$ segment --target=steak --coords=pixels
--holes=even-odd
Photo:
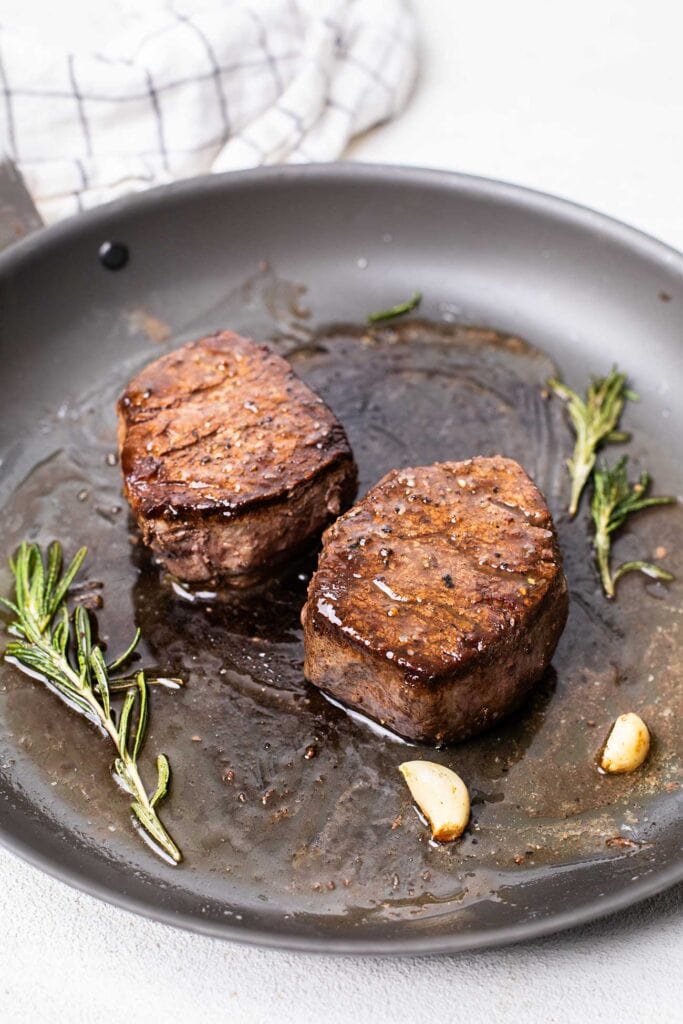
[[[317,570],[311,579],[303,615],[306,678],[327,693],[405,737],[440,744],[461,740],[486,728],[518,706],[548,666],[566,621],[569,600],[553,523],[543,497],[522,468],[509,458],[481,458],[389,472],[368,494],[326,531]]]
[[[356,490],[356,467],[345,432],[325,403],[296,376],[287,362],[264,346],[229,332],[221,332],[186,345],[148,365],[130,383],[118,402],[120,457],[126,495],[145,540],[169,571],[184,581],[207,581],[221,576],[238,585],[247,584],[306,545],[353,500]]]

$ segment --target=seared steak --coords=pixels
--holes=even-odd
[[[550,663],[568,614],[567,588],[551,516],[540,492],[517,463],[502,456],[390,471],[368,494],[326,531],[317,571],[311,580],[303,613],[306,678],[330,694],[408,738],[436,743],[452,742],[481,731],[517,706]]]
[[[259,571],[279,563],[315,536],[354,499],[357,471],[344,430],[324,402],[296,377],[287,362],[264,346],[224,331],[178,349],[147,366],[131,381],[118,403],[120,452],[125,492],[145,539],[168,569],[183,580],[203,581],[222,576],[240,585],[250,581]]]

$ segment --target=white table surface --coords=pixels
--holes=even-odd
[[[656,1021],[660,1024],[683,1020],[683,886],[605,921],[540,941],[491,952],[429,959],[330,958],[267,952],[191,935],[140,919],[86,897],[0,851],[0,1019],[4,1022],[81,1022],[236,1021],[411,1022],[466,1019],[469,1024],[508,1022],[531,1024]],[[352,159],[433,165],[503,179],[559,194],[619,217],[683,250],[682,166],[683,162],[683,7],[675,0],[579,0],[562,5],[541,0],[469,0],[415,0],[422,25],[422,72],[412,103],[402,117],[353,144]]]

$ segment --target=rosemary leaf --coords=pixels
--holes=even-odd
[[[133,744],[132,759],[136,761],[143,745],[147,727],[148,717],[148,692],[143,671],[139,672],[136,679],[139,698],[138,716]]]
[[[134,801],[131,805],[131,809],[139,821],[142,828],[158,846],[164,849],[173,862],[178,863],[182,858],[182,854],[161,824],[153,806]]]
[[[548,385],[556,395],[566,402],[568,412],[576,437],[574,451],[567,464],[572,483],[569,510],[570,517],[576,516],[582,493],[595,465],[597,449],[606,442],[621,442],[629,440],[629,434],[616,429],[627,398],[635,397],[626,384],[626,376],[614,367],[606,377],[591,380],[583,400],[577,393],[557,379],[549,379]]]
[[[52,542],[48,549],[48,559],[47,578],[45,586],[45,591],[47,606],[50,608],[59,579],[61,564],[61,552],[59,544]]]
[[[110,673],[131,659],[140,638],[139,629],[125,651],[108,665],[95,636],[89,613],[79,605],[70,616],[66,602],[67,593],[86,555],[86,548],[81,548],[64,571],[62,547],[57,541],[49,546],[46,557],[36,544],[23,542],[10,564],[15,584],[14,601],[0,599],[3,606],[15,617],[5,628],[14,637],[4,651],[4,658],[31,677],[41,681],[70,707],[95,725],[112,743],[115,749],[114,775],[132,798],[131,809],[135,819],[156,851],[174,863],[179,863],[183,855],[160,821],[155,807],[167,795],[170,769],[166,755],[157,755],[157,785],[150,798],[139,774],[138,759],[143,747],[148,721],[148,683],[143,672],[138,672],[134,679],[110,679]],[[125,694],[117,725],[110,697],[123,689]],[[158,679],[157,683],[181,685],[179,680]]]
[[[367,323],[372,324],[396,318],[405,314],[416,308],[420,304],[422,297],[421,292],[415,292],[409,300],[391,307],[385,310],[369,314],[367,318]]]
[[[131,642],[126,650],[114,660],[106,665],[107,671],[112,672],[116,670],[128,661],[134,652],[138,645],[141,637],[141,633],[139,628],[137,628]]]
[[[168,760],[164,754],[159,754],[157,758],[157,770],[158,778],[157,787],[149,802],[153,808],[158,801],[163,799],[167,792],[170,775],[170,766]]]
[[[91,669],[96,681],[94,688],[98,694],[105,714],[108,718],[110,715],[110,688],[107,674],[107,670],[101,650],[96,646],[92,651],[90,657],[90,663]]]
[[[171,677],[149,677],[145,676],[145,680],[147,687],[158,686],[169,689],[180,689],[184,684],[182,679]],[[108,683],[110,693],[116,693],[128,690],[133,685],[136,683],[135,678],[108,679]]]
[[[674,578],[668,571],[656,565],[640,560],[625,562],[613,571],[611,567],[611,535],[622,526],[630,515],[649,507],[673,503],[677,500],[669,496],[647,496],[650,483],[649,473],[643,472],[635,483],[629,482],[627,472],[627,457],[623,456],[612,469],[607,464],[595,469],[593,477],[593,491],[591,509],[594,526],[594,539],[593,544],[603,589],[607,598],[614,598],[616,582],[629,572],[638,571],[658,580],[669,581]]]
[[[53,615],[59,606],[64,600],[69,589],[87,554],[87,549],[83,546],[76,554],[60,581],[57,583],[51,596],[49,614]],[[62,550],[57,541],[52,544],[57,550],[57,555],[60,561],[61,567],[62,554]]]
[[[0,596],[0,606],[1,606],[17,615],[19,614],[19,610],[17,605],[13,602],[7,599]]]
[[[125,764],[128,747],[129,719],[136,700],[136,690],[131,688],[126,693],[122,709],[120,715],[118,729],[118,747],[121,753],[121,756]]]
[[[673,574],[652,563],[650,563],[640,560],[622,563],[613,574],[613,580],[615,584],[621,577],[629,572],[635,571],[639,571],[651,578],[661,581],[669,582],[674,579]]]

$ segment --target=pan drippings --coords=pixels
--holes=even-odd
[[[337,327],[309,337],[275,339],[274,346],[328,403],[347,430],[360,470],[361,494],[391,468],[500,453],[520,461],[545,495],[556,522],[571,594],[569,622],[548,674],[519,713],[480,737],[449,749],[412,748],[337,708],[304,682],[300,613],[315,554],[255,591],[219,594],[177,587],[150,560],[126,514],[115,452],[115,398],[136,366],[122,366],[101,388],[52,418],[24,444],[35,466],[4,501],[0,523],[2,553],[7,556],[25,535],[43,542],[57,536],[70,554],[81,543],[90,548],[85,570],[92,592],[101,596],[102,638],[117,650],[137,623],[142,630],[141,663],[185,678],[183,691],[154,691],[149,750],[166,750],[176,771],[165,816],[187,858],[177,872],[154,861],[130,832],[125,798],[112,802],[107,752],[94,732],[55,703],[55,698],[5,664],[0,667],[0,742],[3,770],[51,818],[69,823],[79,843],[93,844],[104,857],[123,860],[153,884],[187,889],[216,919],[268,904],[278,921],[296,916],[374,927],[393,920],[430,919],[452,929],[452,911],[465,928],[476,902],[478,919],[511,920],[542,871],[564,872],[574,863],[630,859],[632,876],[648,869],[656,854],[656,824],[672,805],[683,757],[680,717],[680,582],[667,587],[637,578],[624,579],[614,605],[603,598],[592,562],[587,511],[573,523],[566,519],[567,479],[564,462],[572,443],[561,404],[548,398],[544,382],[556,369],[545,355],[523,341],[496,332],[416,321],[371,330]],[[397,770],[406,757],[429,757],[456,769],[472,793],[472,825],[464,837],[447,847],[432,844]],[[625,709],[639,712],[656,737],[647,765],[632,776],[601,777],[593,760],[613,719]],[[680,507],[639,517],[637,551],[667,548],[667,567],[683,579]],[[10,575],[3,568],[0,585],[6,594]],[[631,541],[620,541],[625,558]]]

